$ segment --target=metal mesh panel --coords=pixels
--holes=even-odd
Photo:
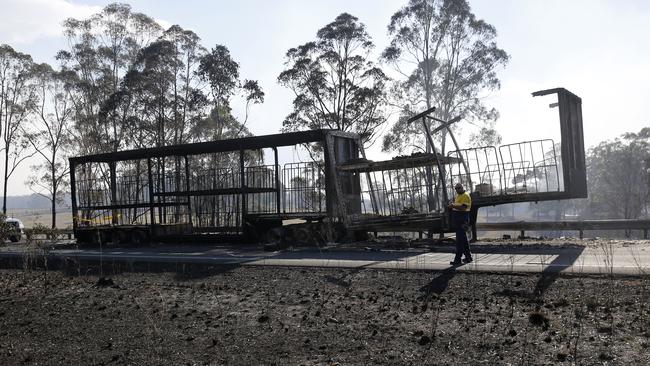
[[[240,194],[212,194],[207,193],[194,195],[189,198],[192,214],[192,223],[194,228],[201,232],[232,233],[240,233],[242,225],[242,202]],[[190,164],[193,168],[190,173],[190,191],[204,191],[241,188],[241,176],[238,153],[223,153],[221,154],[207,154],[194,157]]]
[[[199,196],[193,196],[191,200],[191,204],[193,215],[193,226],[201,231],[201,229],[210,229],[202,231],[208,231],[224,233],[236,233],[241,231],[241,195],[201,195]]]
[[[77,199],[78,205],[82,208],[86,208],[96,206],[102,206],[110,204],[110,196],[108,170],[107,164],[93,164],[89,163],[80,166],[78,169],[76,182],[77,186]]]
[[[499,152],[503,166],[503,194],[517,194],[547,192],[559,192],[563,190],[559,164],[554,142],[550,139],[546,139],[506,145],[500,147]]]
[[[275,169],[275,165],[266,165],[264,166],[254,166],[246,168],[246,184],[248,188],[261,189],[267,189],[271,190],[276,189],[277,181],[276,183]],[[247,196],[247,213],[272,213],[277,212],[277,197],[276,192],[262,192],[260,193],[249,193]]]
[[[124,225],[140,225],[149,223],[149,207],[143,207],[149,204],[148,180],[146,162],[138,161],[123,161],[115,164],[115,193],[114,200],[110,187],[110,165],[105,163],[87,163],[78,167],[76,185],[77,199],[79,210],[77,220],[81,226],[95,226],[115,224]]]
[[[284,165],[282,172],[282,187],[283,207],[282,209],[284,213],[302,213],[321,212],[325,211],[325,196],[324,171],[321,163],[313,162],[302,162],[300,163],[289,163]]]
[[[432,186],[427,182],[436,181],[435,167],[420,166],[410,168],[383,170],[360,174],[362,191],[362,212],[383,215],[397,215],[423,213],[440,210],[442,204],[437,184]]]
[[[456,183],[462,183],[468,191],[476,192],[481,196],[491,196],[500,194],[503,189],[503,174],[499,161],[497,149],[491,146],[452,151],[447,155],[451,158],[459,159],[457,163],[450,164],[449,171],[451,179],[450,186]]]
[[[498,150],[492,146],[454,151],[447,154],[451,157],[460,159],[457,163],[450,165],[450,171],[451,183],[463,183],[467,189],[477,193],[480,197],[503,195],[511,195],[550,192],[559,192],[563,190],[563,185],[560,173],[561,168],[556,150],[556,146],[552,140],[546,139],[503,145]]]

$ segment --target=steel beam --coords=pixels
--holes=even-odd
[[[320,142],[324,141],[326,135],[330,135],[342,137],[359,138],[354,134],[339,131],[318,129],[320,130],[315,130],[260,136],[256,136],[189,144],[168,146],[152,148],[122,151],[69,158],[71,163],[78,164],[89,162],[110,162],[151,158],[161,158],[171,156],[193,155],[244,150],[251,150],[284,146],[288,146],[314,142]]]

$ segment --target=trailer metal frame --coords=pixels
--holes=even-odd
[[[453,232],[446,203],[453,194],[452,185],[457,182],[465,184],[473,199],[471,221],[475,238],[477,212],[482,207],[518,202],[530,202],[587,197],[587,192],[581,104],[581,99],[563,87],[535,92],[533,96],[557,94],[558,102],[550,105],[559,109],[561,139],[559,159],[553,140],[535,140],[495,147],[460,148],[450,128],[460,117],[445,122],[432,116],[435,107],[412,117],[409,122],[421,121],[433,153],[417,154],[377,162],[368,160],[359,135],[333,130],[316,130],[105,153],[70,158],[70,176],[74,235],[82,242],[138,242],[191,236],[220,240],[245,239],[255,241],[290,239],[313,241],[315,235],[322,241],[356,237],[368,232],[406,231]],[[277,148],[316,143],[323,149],[322,162],[280,163]],[[449,133],[456,148],[445,156],[436,151],[432,135],[441,131]],[[273,164],[265,165],[251,158],[251,154],[264,149],[273,150]],[[288,220],[305,222],[306,226],[289,229],[282,225]],[[428,121],[440,123],[431,130]]]

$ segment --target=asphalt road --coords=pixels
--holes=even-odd
[[[74,244],[36,247],[19,243],[0,246],[0,260],[21,258],[27,255],[35,257],[47,255],[51,258],[79,260],[83,261],[144,262],[158,263],[163,262],[265,266],[326,267],[416,270],[444,270],[452,267],[449,263],[453,258],[453,246],[432,246],[420,248],[394,249],[385,246],[343,245],[332,245],[322,248],[291,248],[279,251],[265,251],[258,246],[242,245],[208,245],[204,244],[162,245],[139,247],[78,249]],[[546,245],[510,242],[505,244],[479,243],[472,246],[474,262],[456,267],[456,271],[566,273],[640,275],[650,274],[650,241],[609,241]]]

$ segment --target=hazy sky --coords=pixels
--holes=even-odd
[[[559,138],[559,126],[556,111],[548,109],[546,100],[539,101],[531,97],[530,92],[547,88],[564,87],[582,97],[585,141],[587,147],[627,132],[638,132],[642,127],[650,125],[648,102],[650,95],[650,0],[607,1],[595,0],[470,0],[473,11],[478,17],[495,26],[498,32],[497,44],[511,56],[509,64],[499,73],[502,85],[500,90],[485,96],[486,102],[500,110],[501,117],[496,125],[506,143],[549,137]],[[344,11],[359,18],[375,42],[377,54],[388,44],[386,27],[392,14],[405,4],[408,0],[238,0],[187,0],[183,1],[129,0],[133,11],[145,13],[165,25],[177,24],[198,34],[206,48],[222,43],[229,48],[234,59],[240,63],[242,77],[259,81],[266,94],[265,104],[253,108],[248,127],[255,134],[277,133],[283,119],[291,110],[292,93],[276,84],[276,78],[283,69],[284,54],[290,48],[315,39],[316,31]],[[36,61],[53,63],[55,51],[67,47],[61,33],[61,22],[68,17],[85,18],[113,1],[19,0],[0,0],[0,9],[3,15],[0,24],[0,43],[8,43],[19,51],[31,54]],[[21,186],[25,173],[15,177],[9,195],[31,193],[27,188]]]

